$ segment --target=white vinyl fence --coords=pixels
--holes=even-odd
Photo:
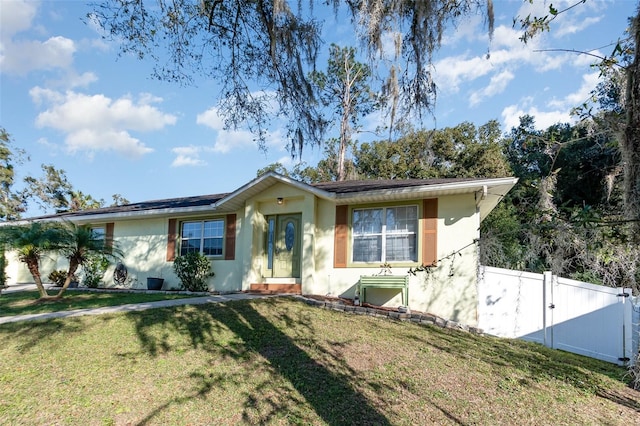
[[[479,326],[485,333],[502,337],[518,338],[543,344],[548,347],[563,350],[622,365],[634,362],[638,351],[639,313],[640,307],[629,289],[606,287],[558,277],[550,272],[538,274],[482,266],[480,271],[479,288]]]

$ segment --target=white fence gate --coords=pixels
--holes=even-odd
[[[638,324],[634,317],[634,309],[631,289],[611,288],[558,277],[549,273],[539,274],[488,267],[481,267],[479,285],[479,327],[489,334],[502,337],[519,338],[540,343],[551,348],[560,349],[622,365],[634,360],[638,351]]]

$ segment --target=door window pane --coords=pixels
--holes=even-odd
[[[275,242],[275,218],[270,218],[268,222],[267,248],[267,261],[268,265],[267,268],[271,270],[273,267],[274,246]]]
[[[293,222],[288,222],[285,228],[285,246],[287,251],[291,251],[293,248],[295,241],[295,227]]]

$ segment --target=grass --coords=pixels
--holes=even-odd
[[[272,298],[104,315],[0,325],[0,424],[119,425],[210,424],[411,425],[444,424],[628,425],[640,423],[640,394],[627,386],[624,379],[625,370],[614,365],[520,341],[473,335],[465,332],[321,309],[290,298]]]
[[[191,296],[182,294],[160,293],[134,293],[71,291],[66,292],[61,300],[46,302],[36,302],[39,296],[38,291],[21,291],[13,293],[5,293],[0,296],[0,317],[30,314],[37,314],[71,310],[112,306],[134,303],[140,303],[170,299],[182,298]],[[47,291],[52,295],[57,294],[58,289]]]

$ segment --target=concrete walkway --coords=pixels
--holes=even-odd
[[[47,313],[0,317],[0,324],[24,321],[73,317],[87,315],[98,315],[111,313],[124,312],[140,311],[148,309],[200,304],[211,303],[219,303],[237,300],[244,300],[268,297],[274,297],[258,294],[236,293],[221,295],[211,295],[177,299],[171,299],[159,301],[97,308],[79,309],[75,310]],[[18,291],[14,286],[12,290]],[[4,294],[8,290],[3,290]]]

